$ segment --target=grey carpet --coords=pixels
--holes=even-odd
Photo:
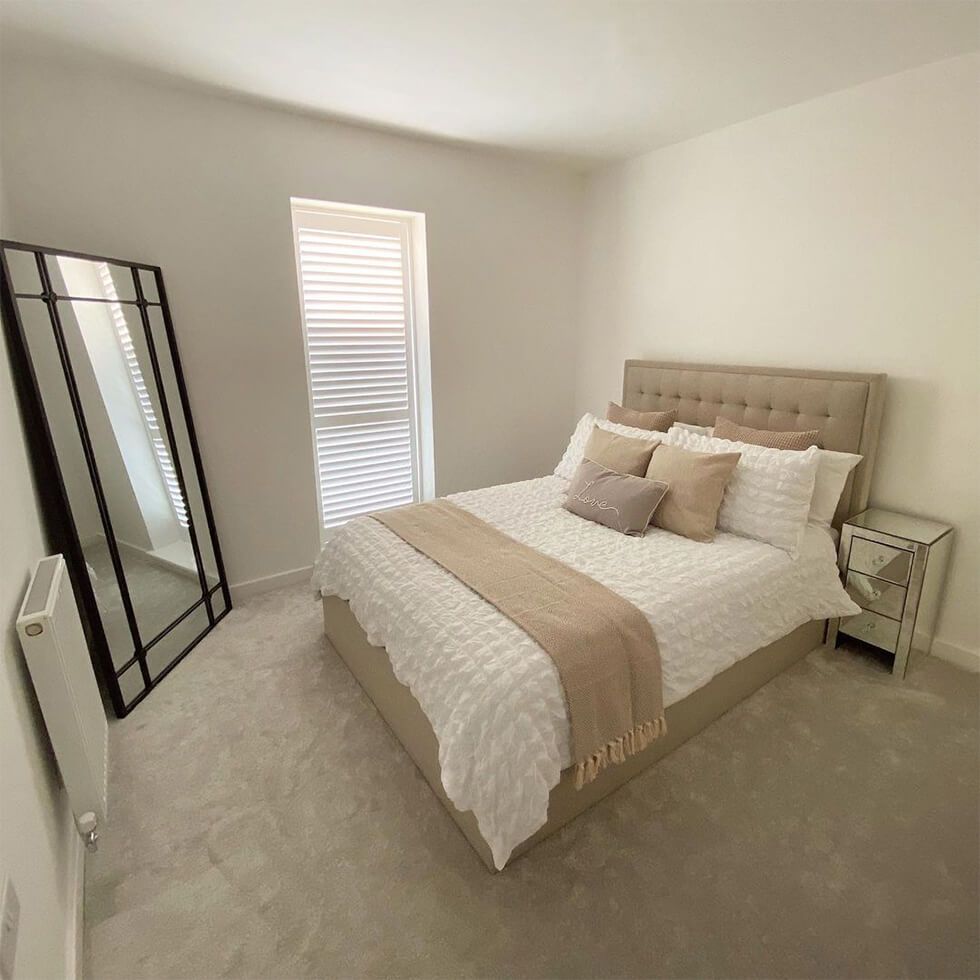
[[[88,977],[528,977],[549,976],[975,977],[978,972],[978,678],[929,658],[902,684],[894,683],[880,662],[852,651],[816,652],[653,768],[495,877],[487,872],[322,636],[318,605],[300,588],[259,596],[233,612],[133,715],[111,727],[110,817],[100,850],[87,864],[86,963]]]

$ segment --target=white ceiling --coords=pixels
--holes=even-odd
[[[855,84],[980,47],[980,4],[971,0],[411,0],[185,0],[83,2],[60,0],[0,0],[0,24],[5,49],[71,48],[228,91],[346,119],[464,141],[545,153],[585,166],[638,153]]]

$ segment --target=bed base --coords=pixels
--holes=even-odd
[[[823,642],[825,620],[806,623],[778,641],[759,649],[712,679],[708,684],[666,709],[668,734],[619,765],[604,769],[595,781],[576,791],[574,787],[574,768],[564,770],[560,782],[551,790],[547,823],[513,850],[512,861],[682,744]],[[325,634],[465,836],[489,870],[495,872],[490,849],[479,830],[474,813],[458,811],[446,794],[441,781],[437,739],[430,724],[410,690],[396,679],[385,649],[371,645],[346,601],[336,596],[323,597]]]

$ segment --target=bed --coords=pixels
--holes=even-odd
[[[547,655],[523,631],[429,559],[370,518],[352,522],[329,544],[317,565],[316,583],[322,594],[325,633],[487,867],[495,872],[678,746],[822,642],[826,620],[850,611],[836,572],[834,540],[826,530],[809,526],[796,559],[763,543],[723,533],[706,546],[657,529],[623,547],[617,536],[560,508],[567,482],[553,476],[451,496],[454,503],[508,534],[585,572],[633,603],[653,623],[662,651],[667,734],[577,790],[572,775],[561,686]],[[834,524],[866,507],[883,404],[885,376],[629,360],[624,371],[623,406],[644,411],[676,409],[679,422],[709,426],[718,415],[760,429],[820,429],[823,448],[863,455],[842,493]]]

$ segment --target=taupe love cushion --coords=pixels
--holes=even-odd
[[[594,461],[615,472],[630,474],[640,477],[644,476],[654,448],[659,445],[659,441],[631,438],[594,426],[583,453],[583,457]]]
[[[762,447],[786,450],[802,451],[819,444],[820,430],[791,431],[775,430],[763,430],[741,425],[718,415],[713,431],[713,437],[735,442],[741,442]]]
[[[607,408],[607,420],[616,423],[649,430],[666,432],[677,420],[677,410],[655,411],[642,411],[626,408],[610,401]]]
[[[628,535],[643,536],[657,508],[668,492],[668,485],[664,482],[616,472],[586,457],[578,467],[570,483],[564,506],[570,512]]]
[[[654,525],[697,541],[707,542],[713,539],[719,510],[726,487],[741,457],[741,453],[702,453],[662,444],[653,451],[646,473],[646,479],[668,483],[670,489],[652,518]]]

